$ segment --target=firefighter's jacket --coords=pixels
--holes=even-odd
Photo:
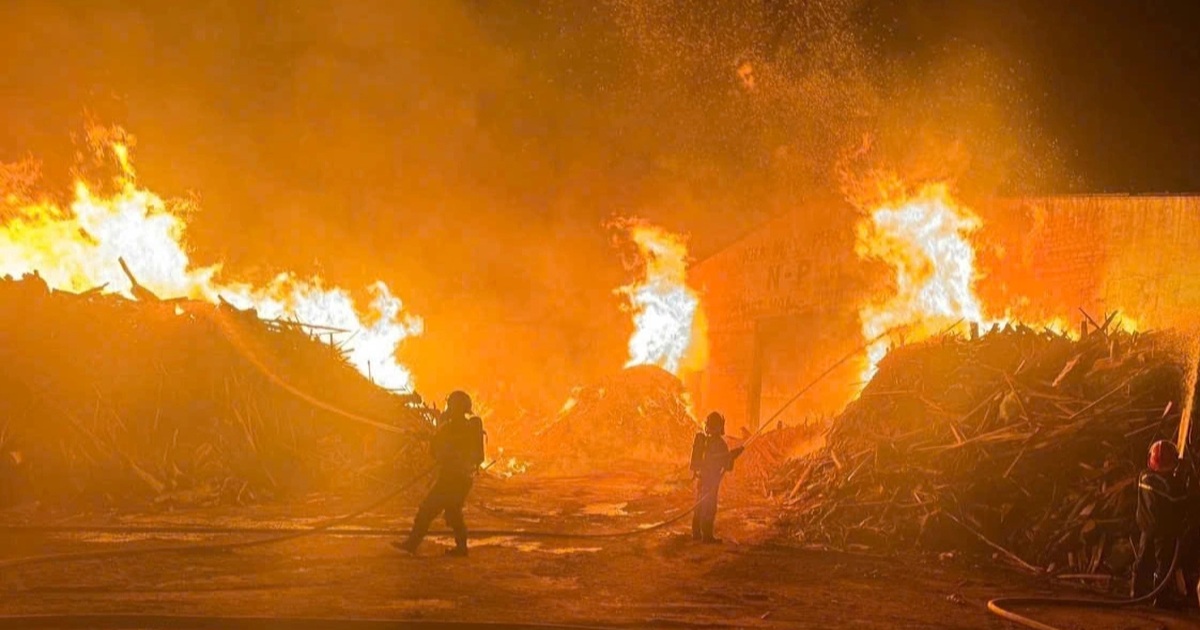
[[[699,432],[694,439],[691,463],[691,468],[703,480],[719,482],[725,472],[732,471],[734,458],[740,453],[742,449],[735,449],[732,453],[722,436],[710,436]]]
[[[1185,485],[1181,476],[1146,470],[1139,478],[1138,504],[1136,517],[1139,528],[1144,532],[1157,537],[1176,537],[1182,534],[1187,513],[1187,494]]]
[[[459,476],[471,476],[478,465],[470,462],[469,445],[471,438],[468,418],[464,415],[454,415],[446,411],[441,416],[431,445],[434,458],[439,467],[440,474],[449,474]]]

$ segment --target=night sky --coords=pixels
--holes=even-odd
[[[616,215],[641,215],[691,235],[694,254],[704,257],[773,216],[821,199],[838,200],[817,220],[849,221],[845,190],[873,168],[893,171],[910,181],[948,179],[968,198],[1021,193],[1200,191],[1200,46],[1197,2],[1102,1],[858,0],[712,2],[505,0],[301,2],[215,0],[191,3],[11,0],[3,3],[0,162],[39,157],[48,188],[65,191],[85,119],[123,126],[138,138],[135,156],[143,182],[166,195],[197,195],[202,210],[193,218],[188,238],[198,262],[226,261],[226,270],[254,279],[288,268],[354,287],[382,278],[431,325],[425,339],[405,349],[419,376],[436,388],[492,380],[497,362],[516,373],[546,371],[548,398],[559,400],[569,381],[604,372],[623,361],[625,331],[612,326],[619,300],[611,291],[628,278],[603,223]],[[514,349],[490,341],[531,329],[537,338]]]

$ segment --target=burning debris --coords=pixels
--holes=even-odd
[[[1148,445],[1158,438],[1176,438],[1184,389],[1184,340],[1170,333],[1140,334],[1108,330],[1108,322],[1080,341],[1052,332],[1013,326],[975,339],[949,336],[894,350],[881,361],[877,375],[831,427],[822,450],[791,463],[775,480],[775,490],[785,496],[791,532],[803,542],[847,548],[918,546],[934,550],[981,550],[1028,570],[1079,573],[1122,573],[1130,567],[1137,479]]]
[[[361,487],[375,482],[390,483],[425,460],[410,434],[428,429],[427,413],[416,396],[391,394],[368,381],[337,348],[314,339],[313,330],[327,335],[330,330],[282,320],[262,321],[254,312],[192,300],[160,300],[131,278],[138,301],[96,291],[76,293],[50,290],[40,275],[0,282],[0,347],[5,367],[0,383],[0,451],[5,505],[33,499],[70,505],[157,502],[199,504],[255,501],[333,487]]]
[[[407,368],[397,363],[395,355],[399,342],[422,331],[422,320],[403,312],[401,303],[381,281],[368,288],[372,298],[369,308],[361,308],[346,290],[326,287],[319,278],[301,279],[285,272],[262,286],[223,280],[220,265],[197,267],[190,261],[184,242],[186,218],[193,205],[185,200],[165,199],[138,185],[130,151],[134,139],[118,128],[91,128],[88,135],[96,160],[95,170],[113,174],[110,181],[76,181],[70,204],[65,207],[33,191],[37,181],[32,177],[5,176],[29,167],[0,164],[0,275],[16,277],[38,272],[51,289],[81,293],[97,287],[136,298],[129,269],[147,290],[164,298],[184,297],[216,304],[226,302],[244,310],[253,309],[266,319],[287,318],[352,332],[355,338],[343,348],[349,361],[362,373],[389,389],[412,391],[412,378]]]
[[[699,428],[691,413],[682,384],[677,378],[656,366],[636,366],[625,370],[593,386],[577,388],[556,419],[537,435],[540,456],[536,463],[539,470],[569,471],[590,468],[613,469],[629,464],[642,465],[646,464],[683,466],[687,462],[692,439]]]

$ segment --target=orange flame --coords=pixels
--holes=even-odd
[[[166,200],[137,185],[127,144],[102,139],[100,148],[105,149],[121,168],[112,195],[96,194],[84,181],[76,181],[73,200],[67,210],[50,201],[27,201],[15,192],[0,190],[6,206],[4,220],[0,225],[0,276],[19,277],[37,271],[52,289],[78,292],[105,285],[109,291],[131,296],[132,283],[121,270],[118,260],[123,257],[139,283],[162,298],[183,297],[217,303],[221,298],[240,308],[254,308],[263,319],[284,318],[356,332],[347,349],[350,362],[385,388],[409,391],[412,387],[411,373],[396,361],[395,350],[401,341],[422,331],[421,319],[402,312],[402,304],[381,281],[369,287],[374,300],[364,313],[346,290],[326,287],[320,278],[300,279],[289,273],[282,273],[266,286],[217,281],[222,266],[192,267],[184,245],[186,203]]]
[[[860,315],[863,337],[868,340],[883,336],[868,347],[868,364],[862,375],[864,383],[873,376],[879,363],[887,353],[891,333],[901,333],[907,341],[918,341],[935,335],[958,322],[975,323],[984,329],[1015,323],[1013,314],[1006,309],[1002,317],[991,316],[974,291],[979,275],[976,269],[976,253],[970,237],[982,227],[982,220],[968,208],[956,203],[945,184],[928,184],[911,196],[891,194],[900,187],[894,180],[880,184],[880,191],[895,201],[885,201],[857,224],[855,252],[860,258],[883,261],[894,270],[895,293],[885,301],[861,307]],[[1036,326],[1071,336],[1077,335],[1066,317],[1041,318]],[[1118,325],[1128,330],[1137,330],[1137,322],[1125,317]]]
[[[687,283],[687,250],[685,238],[644,222],[626,219],[618,224],[637,247],[643,269],[637,281],[617,290],[627,297],[633,315],[635,330],[629,341],[629,360],[625,366],[656,365],[678,376],[685,372],[701,369],[706,359],[703,316],[698,295]]]
[[[856,254],[863,258],[883,261],[894,269],[895,295],[881,303],[868,305],[860,309],[863,337],[869,340],[894,330],[903,330],[908,338],[925,338],[958,321],[981,322],[984,312],[974,290],[976,277],[974,248],[967,238],[982,225],[980,219],[968,209],[955,203],[944,184],[925,186],[914,196],[899,203],[885,203],[871,212],[857,226]],[[879,339],[868,348],[869,365],[863,377],[868,380],[887,351],[888,339]]]

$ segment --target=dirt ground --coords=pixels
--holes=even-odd
[[[547,478],[534,475],[481,479],[468,509],[469,524],[478,532],[468,559],[443,558],[444,537],[431,538],[416,559],[396,552],[388,543],[408,524],[419,496],[415,493],[355,522],[357,534],[312,536],[280,544],[236,551],[135,555],[8,568],[0,574],[0,615],[108,613],[559,623],[622,628],[1013,628],[985,612],[986,600],[1004,594],[1080,594],[1075,590],[991,566],[922,556],[887,557],[802,549],[780,542],[769,503],[732,492],[717,523],[725,545],[695,545],[690,539],[688,521],[636,536],[605,539],[543,539],[506,535],[502,531],[617,532],[655,522],[690,502],[686,481],[666,483],[650,475],[632,473],[584,478]],[[244,539],[264,534],[128,533],[27,530],[28,525],[165,527],[198,526],[253,527],[305,526],[350,510],[357,501],[317,499],[278,506],[73,515],[20,510],[2,515],[4,559],[47,553]],[[1199,628],[1200,615],[1171,615],[1138,609],[1115,612],[1039,610],[1038,618],[1067,629]]]

